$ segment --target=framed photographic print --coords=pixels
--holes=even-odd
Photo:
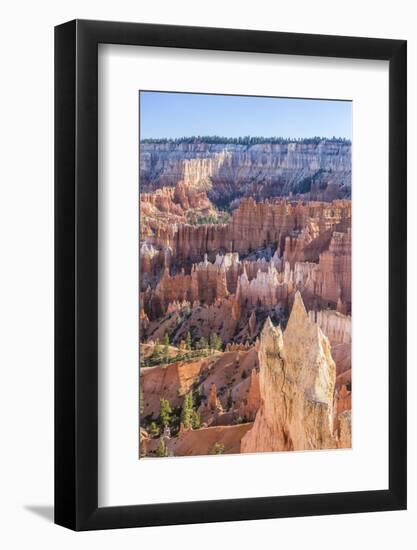
[[[55,27],[55,253],[56,257],[55,404],[55,522],[75,530],[99,529],[406,509],[406,41],[77,20]]]

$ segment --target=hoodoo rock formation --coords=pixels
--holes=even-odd
[[[297,261],[317,261],[321,252],[328,248],[333,231],[345,231],[350,227],[351,213],[351,201],[335,201],[331,203],[322,203],[294,204],[283,200],[272,202],[268,200],[257,204],[251,197],[243,200],[238,208],[234,211],[231,219],[228,223],[199,225],[177,224],[160,224],[156,221],[150,222],[151,218],[143,217],[151,229],[141,229],[142,233],[148,235],[147,244],[158,250],[168,250],[174,264],[180,262],[186,264],[201,260],[205,253],[212,261],[218,253],[236,252],[242,255],[247,255],[269,246],[279,251],[292,265]],[[339,252],[340,244],[334,242],[334,253]],[[148,249],[142,249],[145,255],[149,254]]]
[[[352,373],[351,356],[351,258],[350,143],[343,140],[308,140],[289,143],[272,143],[204,143],[197,140],[141,143],[140,174],[139,314],[140,352],[140,457],[350,448],[351,444]]]
[[[287,327],[283,335],[280,327],[274,327],[268,318],[261,334],[259,350],[260,373],[259,379],[261,402],[253,427],[242,439],[241,452],[248,452],[323,449],[338,447],[339,435],[334,429],[334,393],[336,374],[336,367],[331,355],[329,342],[318,325],[310,320],[304,306],[300,293],[297,292]],[[343,433],[344,444],[349,436]],[[344,430],[348,428],[348,423],[344,422]]]
[[[349,312],[351,299],[350,286],[351,274],[349,253],[338,255],[331,249],[320,254],[319,262],[297,262],[292,270],[289,262],[282,261],[274,255],[270,260],[240,260],[237,253],[228,253],[224,256],[217,255],[213,263],[209,262],[206,255],[203,262],[192,265],[190,274],[186,274],[184,270],[175,275],[170,275],[168,266],[164,268],[162,275],[154,290],[148,285],[147,291],[142,293],[142,301],[147,319],[178,309],[174,304],[184,302],[191,304],[198,304],[198,308],[215,304],[225,304],[228,299],[232,304],[232,317],[236,320],[241,317],[242,310],[250,311],[251,319],[248,320],[248,333],[251,338],[257,336],[257,325],[253,316],[254,308],[261,307],[268,309],[273,308],[283,311],[287,308],[288,302],[292,301],[295,290],[299,289],[310,309],[320,304],[324,307],[331,305],[340,312]],[[324,313],[320,317],[319,324],[326,323],[326,330],[336,330],[335,319],[331,324]]]
[[[309,308],[331,307],[343,313],[349,313],[351,300],[350,201],[338,201],[331,203],[292,204],[285,201],[256,203],[251,199],[245,199],[234,213],[230,222],[224,224],[192,225],[183,224],[177,225],[157,226],[154,234],[145,238],[140,248],[141,302],[148,319],[165,313],[174,302],[188,301],[192,304],[197,301],[203,305],[209,305],[234,295],[233,318],[238,318],[242,304],[270,306],[274,304],[286,306],[296,288],[300,289]]]

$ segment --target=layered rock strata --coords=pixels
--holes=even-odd
[[[232,199],[244,195],[251,195],[259,198],[300,193],[308,195],[310,199],[316,196],[338,196],[349,197],[351,189],[351,148],[350,143],[325,140],[315,143],[297,142],[277,144],[268,142],[251,145],[228,144],[224,143],[211,144],[202,142],[186,143],[140,143],[140,182],[144,191],[151,191],[164,186],[175,186],[180,180],[195,188],[207,190],[214,200]]]
[[[206,255],[203,262],[192,265],[190,275],[183,270],[178,275],[170,275],[168,266],[164,268],[163,273],[154,291],[148,286],[148,292],[142,294],[142,304],[148,317],[163,314],[175,307],[174,304],[184,302],[211,305],[217,301],[231,297],[233,304],[232,316],[236,319],[240,317],[242,308],[258,306],[268,307],[279,306],[285,308],[289,299],[296,289],[300,290],[309,308],[332,307],[343,313],[350,311],[351,293],[351,274],[350,231],[346,233],[335,233],[331,238],[329,250],[320,253],[318,263],[310,262],[296,262],[292,270],[290,264],[274,254],[269,262],[264,259],[255,261],[240,261],[238,253],[217,255],[213,263],[209,262]],[[330,330],[341,330],[335,328],[336,318],[330,323],[324,313],[317,322]],[[252,319],[251,333],[254,328]],[[340,242],[345,243],[342,248]]]
[[[169,452],[176,455],[341,448],[351,446],[352,379],[351,374],[351,205],[349,200],[304,203],[300,201],[242,199],[226,223],[211,223],[211,219],[226,220],[230,214],[218,212],[208,197],[213,193],[213,172],[226,160],[219,155],[214,159],[201,158],[197,169],[190,158],[174,187],[167,177],[162,188],[141,197],[140,293],[141,383],[141,452],[154,457],[162,437]],[[179,428],[178,419],[186,397],[191,391],[200,428]],[[176,419],[171,430],[162,430],[158,417],[161,397],[168,400]]]
[[[199,260],[206,254],[212,261],[218,253],[235,252],[246,255],[269,245],[293,265],[297,261],[317,261],[320,253],[328,247],[333,230],[344,232],[350,227],[351,217],[351,201],[335,201],[331,203],[300,203],[292,204],[286,201],[271,202],[267,200],[258,204],[251,198],[246,198],[233,213],[232,218],[228,223],[220,224],[191,225],[185,224],[154,224],[152,235],[146,238],[147,245],[157,250],[168,251],[173,263],[181,263],[186,265]],[[148,249],[142,249],[141,258],[148,253]]]

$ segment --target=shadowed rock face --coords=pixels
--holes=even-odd
[[[261,336],[259,348],[259,359],[260,369],[259,380],[261,404],[256,416],[253,428],[242,438],[241,452],[256,452],[322,449],[350,446],[350,423],[346,410],[338,425],[342,431],[334,431],[334,392],[336,376],[336,366],[331,355],[329,342],[317,325],[309,319],[299,292],[297,292],[287,327],[283,335],[280,327],[274,327],[269,318],[265,323]]]
[[[229,201],[239,197],[250,195],[258,199],[274,196],[287,196],[292,193],[308,194],[308,198],[318,200],[330,200],[343,197],[351,197],[351,148],[349,144],[324,140],[316,144],[297,142],[282,144],[265,143],[253,145],[190,143],[141,143],[140,154],[140,174],[142,191],[151,191],[164,186],[175,186],[180,180],[195,188],[207,191],[212,201]]]

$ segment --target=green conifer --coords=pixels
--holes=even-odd
[[[189,331],[186,336],[186,346],[188,350],[191,350],[192,348],[192,339],[191,334]]]
[[[165,429],[170,423],[172,410],[170,406],[169,402],[167,399],[161,398],[160,401],[159,424]]]
[[[193,399],[192,392],[189,392],[184,398],[182,410],[180,419],[182,423],[186,429],[190,428],[193,424]]]
[[[163,438],[161,438],[157,448],[156,451],[156,456],[159,457],[167,457],[168,455],[168,450],[166,447],[166,446],[165,442]]]

